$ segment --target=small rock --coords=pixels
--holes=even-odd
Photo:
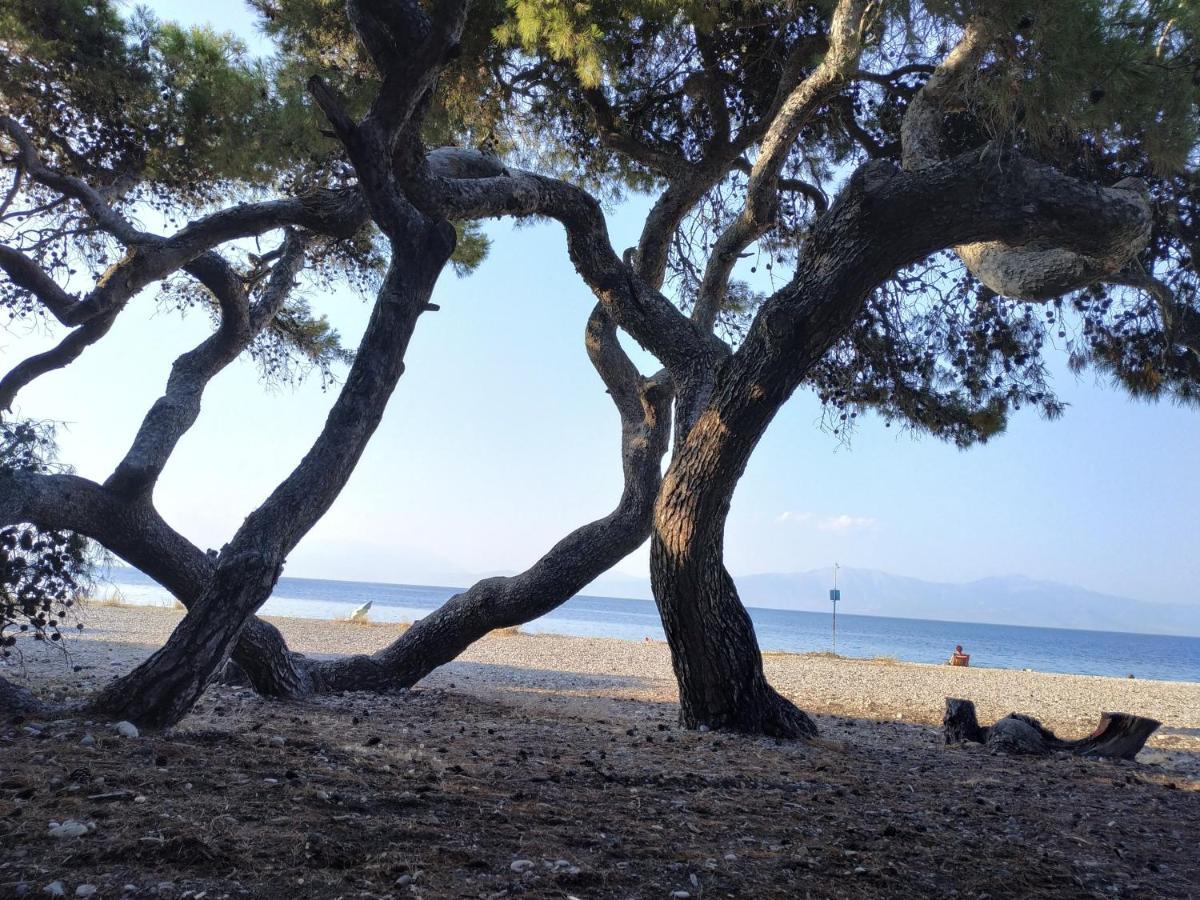
[[[701,733],[706,733],[710,731],[709,726],[702,724],[698,726],[697,731]]]
[[[44,886],[43,893],[55,897],[61,897],[65,896],[65,886],[61,880],[56,880]]]
[[[510,865],[510,869],[515,873],[520,874],[532,870],[536,864],[532,860],[524,859],[516,859]]]
[[[75,891],[75,896],[86,898],[94,896],[98,890],[93,884],[80,884]]]
[[[412,876],[408,874],[401,875],[396,881],[394,885],[401,887],[407,886],[411,884],[413,880]]]
[[[282,748],[286,746],[287,742],[286,738],[284,736],[276,735],[269,739],[268,743],[271,747]]]
[[[117,723],[113,726],[113,730],[123,737],[130,738],[136,738],[140,735],[137,727],[132,723],[128,721],[122,721]]]
[[[96,745],[96,740],[94,736],[90,733],[84,735],[80,741],[80,745],[89,747]]]
[[[682,890],[676,890],[671,893],[670,896],[674,900],[684,900],[691,897],[690,891]]]
[[[78,837],[87,833],[89,829],[85,824],[74,820],[68,820],[60,824],[51,823],[49,830],[50,836],[61,839]]]

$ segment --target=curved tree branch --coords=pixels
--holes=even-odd
[[[262,297],[252,310],[243,284],[231,267],[215,253],[205,254],[188,265],[188,270],[210,289],[217,299],[221,312],[220,324],[215,332],[194,349],[182,355],[175,361],[164,393],[149,410],[130,448],[104,485],[108,490],[130,497],[151,491],[179,441],[199,417],[203,393],[211,379],[239,356],[281,309],[303,264],[306,239],[289,230],[285,238],[280,258],[273,268]]]
[[[506,175],[471,179],[434,179],[441,209],[451,219],[475,219],[515,216],[543,215],[559,221],[566,230],[570,257],[578,272],[617,324],[673,371],[686,369],[698,356],[712,352],[711,338],[700,332],[667,298],[635,276],[630,267],[617,256],[608,237],[607,224],[598,201],[582,189],[556,179],[510,168]]]
[[[84,350],[102,338],[112,326],[116,315],[106,315],[89,321],[68,333],[54,348],[27,358],[12,368],[0,381],[0,410],[10,410],[17,394],[26,386],[37,378],[49,372],[64,368],[80,356]]]
[[[74,325],[71,314],[78,304],[78,298],[65,291],[35,262],[23,253],[6,245],[0,244],[0,267],[15,285],[33,294],[61,324]]]
[[[818,108],[843,86],[856,69],[862,46],[863,20],[871,5],[869,0],[838,0],[831,23],[828,50],[820,64],[790,92],[771,121],[761,142],[758,155],[749,173],[745,203],[739,215],[718,238],[709,259],[692,313],[692,320],[705,332],[711,331],[726,297],[730,275],[741,253],[774,225],[778,201],[779,177],[797,136]]]
[[[1163,324],[1163,330],[1169,339],[1188,349],[1200,358],[1200,312],[1180,300],[1165,282],[1143,271],[1126,270],[1104,279],[1107,283],[1135,288],[1143,291],[1152,297],[1159,309]]]
[[[129,500],[118,496],[92,481],[74,475],[0,471],[0,527],[30,523],[42,528],[68,530],[88,537],[158,582],[189,608],[202,594],[215,572],[214,560],[167,524],[146,497]],[[269,658],[283,646],[283,638],[273,626],[258,618],[250,621],[239,636],[231,658],[249,670],[261,659]],[[285,694],[282,686],[267,683],[259,687],[264,693]]]
[[[269,596],[280,575],[285,558],[341,492],[366,447],[403,372],[405,352],[420,314],[427,309],[433,286],[454,249],[454,229],[447,221],[429,218],[402,193],[393,171],[392,134],[374,110],[344,138],[344,147],[357,174],[373,219],[388,239],[393,254],[352,365],[322,429],[303,459],[246,520],[218,557],[213,577],[165,644],[129,674],[113,682],[97,695],[92,708],[103,714],[122,717],[153,728],[173,724],[190,710],[211,678],[224,665],[241,632]],[[374,15],[425,15],[416,5],[374,5],[363,2]],[[452,16],[439,43],[456,42],[462,26],[461,8],[452,2],[447,6]],[[442,28],[435,15],[433,33]],[[440,70],[445,54],[433,66]]]

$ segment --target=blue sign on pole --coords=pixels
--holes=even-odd
[[[836,616],[837,604],[841,598],[839,589],[835,588],[830,590],[830,599],[832,603],[832,649],[836,654]]]

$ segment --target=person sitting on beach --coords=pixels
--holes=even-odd
[[[970,657],[969,654],[964,654],[962,645],[956,645],[955,650],[948,662],[950,666],[968,666]]]

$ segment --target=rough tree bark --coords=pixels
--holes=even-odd
[[[812,722],[766,684],[752,627],[722,562],[724,525],[732,495],[752,451],[773,417],[814,364],[857,318],[867,295],[898,269],[950,246],[983,281],[1015,296],[1041,297],[1117,271],[1146,240],[1150,210],[1134,184],[1116,190],[1084,185],[989,145],[946,161],[941,158],[940,125],[987,47],[988,35],[974,23],[911,104],[902,130],[903,170],[880,161],[860,167],[832,206],[815,187],[782,177],[784,162],[805,125],[853,76],[877,4],[856,0],[837,1],[829,32],[818,36],[826,57],[808,72],[812,46],[797,47],[767,113],[733,131],[717,71],[709,72],[702,93],[715,127],[696,160],[642,143],[618,118],[602,92],[586,92],[602,142],[660,174],[668,186],[650,214],[638,245],[620,258],[612,249],[598,201],[570,184],[497,165],[468,150],[425,155],[397,138],[419,114],[422,98],[461,25],[462,7],[447,6],[426,21],[415,4],[400,8],[359,0],[350,5],[351,18],[384,77],[384,86],[363,123],[351,123],[331,91],[317,80],[310,88],[361,175],[364,161],[395,161],[397,171],[362,181],[370,214],[392,241],[411,242],[412,207],[428,222],[496,216],[546,215],[564,224],[571,259],[610,318],[663,361],[677,393],[675,453],[655,500],[651,574],[680,684],[683,722],[788,736],[812,734]],[[310,512],[306,496],[272,499],[227,548],[197,602],[197,618],[168,648],[178,661],[189,648],[203,656],[202,669],[225,655],[232,640],[229,623],[216,623],[217,595],[226,594],[236,619],[245,620],[273,581],[292,537],[277,519],[296,508]],[[762,306],[736,354],[711,333],[738,256],[775,226],[781,190],[808,196],[819,214],[805,234],[794,279]],[[689,318],[661,293],[669,243],[690,209],[733,169],[750,176],[744,209],[717,239]],[[485,582],[456,600],[409,640],[436,651],[415,655],[435,659],[457,646],[437,625],[492,614],[501,625],[511,608],[538,609],[538,583],[570,584],[555,562],[504,584]],[[282,692],[298,690],[318,671],[283,653],[278,634],[261,628],[254,638],[262,679],[274,679]],[[121,294],[91,296],[77,306],[43,285],[45,305],[66,324],[97,328],[124,302]],[[378,659],[358,658],[342,666],[347,682],[395,684]],[[189,246],[246,225],[236,216],[190,234]],[[11,277],[35,279],[17,260],[0,258]],[[311,207],[269,210],[284,218],[313,213]],[[127,280],[155,275],[134,265],[120,271]],[[572,543],[578,532],[551,551],[584,552]],[[93,199],[74,184],[64,184],[84,205]],[[355,205],[324,198],[344,213]],[[741,156],[758,143],[753,163]],[[320,482],[310,472],[297,482]],[[422,23],[409,33],[405,21]]]

